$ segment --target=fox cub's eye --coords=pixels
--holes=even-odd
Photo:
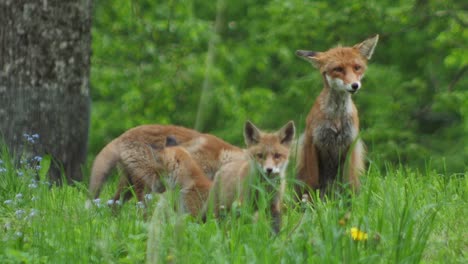
[[[279,153],[275,153],[274,155],[274,159],[278,159],[281,158],[281,154]]]
[[[258,159],[263,159],[264,156],[263,153],[257,153],[256,156]]]
[[[359,65],[355,65],[354,68],[355,71],[357,71],[361,70],[362,67]]]
[[[339,72],[340,73],[344,72],[344,68],[342,67],[337,67],[333,68],[334,73],[335,72]]]

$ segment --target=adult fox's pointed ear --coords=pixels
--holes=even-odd
[[[295,126],[293,121],[290,121],[285,125],[277,132],[280,139],[281,144],[288,146],[290,145],[293,140],[295,136]]]
[[[320,67],[320,63],[317,57],[320,53],[321,52],[317,52],[305,50],[298,50],[294,53],[298,56],[310,62],[315,68],[319,68]]]
[[[363,56],[369,60],[370,60],[373,54],[375,48],[377,44],[379,37],[379,36],[377,33],[376,35],[367,39],[360,43],[355,45],[354,48],[358,49],[362,56]]]
[[[254,145],[259,143],[260,137],[261,132],[260,131],[252,122],[248,121],[246,121],[244,128],[244,139],[247,146],[249,146]]]

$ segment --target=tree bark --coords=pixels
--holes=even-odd
[[[68,182],[82,179],[81,167],[86,159],[90,109],[89,84],[92,0],[0,0],[0,133],[10,150],[18,156],[27,154],[32,155],[50,154],[54,160],[50,170],[51,181],[61,183],[61,175],[63,171]],[[33,148],[26,148],[27,142],[24,137],[24,133],[40,135],[38,141]]]

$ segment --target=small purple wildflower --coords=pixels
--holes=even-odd
[[[24,174],[25,173],[21,171],[17,171],[17,175],[20,177],[22,177]]]
[[[36,143],[36,140],[39,139],[39,134],[35,133],[35,134],[30,135],[26,133],[23,133],[23,136],[28,142],[33,144]]]
[[[30,143],[34,144],[35,142],[35,141],[31,136],[27,135],[26,138],[26,140]]]
[[[7,171],[7,169],[2,167],[0,167],[0,173],[3,173]]]
[[[145,206],[143,202],[139,201],[139,203],[138,201],[136,205],[137,207],[138,208],[142,209],[145,208]]]
[[[9,205],[13,203],[13,200],[12,200],[8,199],[10,200],[5,200],[4,203],[5,205]]]
[[[38,187],[38,185],[34,182],[30,184],[27,186],[31,189],[34,189]]]
[[[41,156],[36,156],[32,158],[34,161],[41,162],[42,158]]]
[[[16,199],[21,200],[23,198],[23,194],[22,193],[18,193],[15,197]]]
[[[21,218],[25,213],[25,211],[21,209],[20,209],[16,211],[15,210],[15,214],[17,218]]]

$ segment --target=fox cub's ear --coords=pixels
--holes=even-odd
[[[373,54],[375,48],[377,44],[379,37],[379,35],[378,34],[373,37],[367,39],[360,43],[355,45],[354,48],[358,49],[362,56],[363,56],[369,60],[370,60]]]
[[[261,133],[259,129],[251,122],[250,121],[246,121],[244,128],[244,139],[247,146],[252,146],[250,145],[258,144],[260,139],[260,135]]]
[[[320,63],[317,56],[320,53],[318,52],[311,51],[305,50],[297,50],[296,53],[296,55],[308,61],[316,68],[320,68]]]
[[[295,126],[293,121],[290,121],[280,129],[277,133],[280,139],[281,144],[288,146],[290,145],[293,140],[295,136]]]

